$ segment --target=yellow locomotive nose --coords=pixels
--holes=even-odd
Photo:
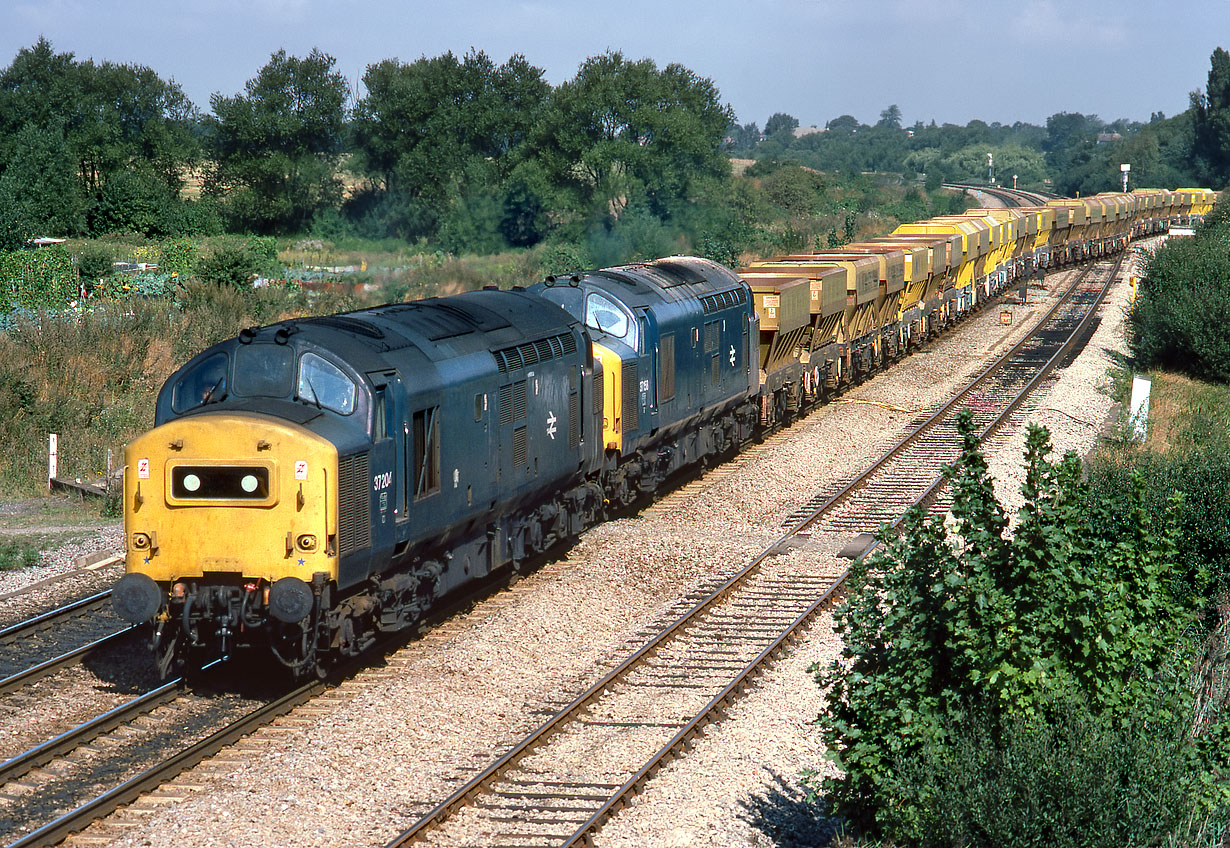
[[[270,585],[292,576],[306,584],[322,573],[334,581],[337,574],[336,545],[325,544],[337,535],[337,451],[327,440],[292,422],[253,413],[216,413],[175,418],[133,441],[126,450],[124,513],[129,552],[128,570],[151,578],[166,596],[172,582],[249,582]]]

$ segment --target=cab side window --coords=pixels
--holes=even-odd
[[[440,441],[438,423],[439,406],[414,412],[412,424],[413,442],[413,470],[415,481],[415,500],[434,494],[440,490]]]
[[[372,441],[377,442],[389,438],[387,419],[387,407],[386,388],[382,386],[374,390],[372,428]]]

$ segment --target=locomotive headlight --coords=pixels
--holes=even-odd
[[[137,550],[145,550],[149,548],[150,544],[150,538],[146,533],[138,532],[133,534],[131,543],[133,548]]]
[[[311,534],[300,534],[296,540],[296,546],[303,551],[315,551],[317,544],[317,540],[315,535]]]

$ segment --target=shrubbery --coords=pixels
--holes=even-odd
[[[78,274],[68,251],[60,244],[36,250],[0,251],[0,316],[17,307],[30,309],[63,307],[78,294]]]
[[[1159,368],[1218,382],[1230,382],[1230,335],[1224,331],[1230,324],[1230,204],[1221,204],[1217,212],[1209,216],[1195,238],[1170,240],[1150,256],[1145,264],[1134,307],[1129,320],[1131,331],[1131,351],[1140,370]]]
[[[953,489],[952,526],[914,510],[901,537],[882,532],[882,550],[851,570],[852,597],[835,615],[847,642],[842,661],[816,675],[830,691],[828,711],[819,718],[826,742],[844,773],[823,785],[837,812],[866,832],[913,844],[1086,844],[1088,829],[1113,817],[1123,825],[1112,836],[1143,829],[1158,839],[1175,830],[1185,815],[1201,815],[1209,796],[1212,747],[1191,739],[1190,655],[1176,635],[1200,632],[1194,626],[1198,598],[1166,578],[1176,555],[1177,528],[1149,521],[1140,480],[1132,478],[1114,505],[1091,498],[1075,454],[1051,463],[1046,430],[1031,428],[1027,444],[1024,504],[1015,532],[1007,538],[1008,518],[996,500],[968,411],[957,416],[965,441],[961,459],[947,471]],[[1225,726],[1213,721],[1204,736],[1221,739]],[[1127,816],[1123,811],[1148,802],[1154,809]],[[1155,745],[1136,742],[1141,733],[1157,739]],[[1066,796],[1075,788],[1083,795],[1081,804]],[[1163,802],[1150,796],[1170,785]],[[1116,760],[1099,755],[1123,747]],[[1124,510],[1126,521],[1112,520],[1114,510]]]
[[[240,286],[249,285],[258,276],[269,273],[276,267],[277,261],[276,241],[267,237],[251,237],[246,239],[232,238],[217,243],[211,252],[196,261],[196,274],[202,281],[220,285]]]

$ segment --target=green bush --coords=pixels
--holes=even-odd
[[[272,262],[276,261],[276,242],[271,238],[254,236],[245,240],[229,239],[216,244],[213,250],[196,262],[196,276],[205,282],[220,285],[249,286],[254,279],[270,269]]]
[[[77,268],[81,284],[87,292],[91,292],[104,280],[113,274],[114,253],[109,247],[99,244],[90,244],[83,248],[77,256]]]
[[[182,277],[190,276],[194,273],[200,252],[200,245],[197,240],[185,237],[168,239],[161,246],[162,260],[160,264],[160,270]]]
[[[8,571],[31,567],[38,563],[40,556],[40,551],[38,546],[27,539],[19,538],[8,538],[0,537],[0,571]]]
[[[835,614],[846,643],[841,660],[817,674],[817,682],[830,689],[827,710],[819,719],[826,745],[844,774],[823,784],[838,813],[870,833],[915,840],[925,829],[935,803],[934,790],[901,777],[903,763],[947,760],[963,710],[983,714],[996,734],[1016,721],[1062,721],[1053,705],[1080,698],[1100,721],[1128,722],[1140,703],[1154,703],[1161,675],[1173,663],[1174,637],[1192,622],[1194,599],[1168,592],[1167,572],[1175,558],[1173,525],[1159,536],[1149,521],[1137,480],[1117,505],[1131,518],[1123,526],[1111,521],[1111,506],[1090,499],[1079,460],[1073,453],[1051,463],[1047,431],[1032,426],[1027,440],[1024,500],[1015,532],[1007,538],[1008,519],[995,496],[968,410],[957,415],[964,442],[960,460],[946,471],[953,490],[953,527],[916,509],[909,514],[902,536],[880,531],[881,550],[851,568],[849,599]]]
[[[597,267],[607,267],[637,261],[658,258],[681,252],[680,232],[664,223],[645,208],[627,209],[617,221],[604,221],[589,232],[586,243],[590,255]]]
[[[0,252],[0,315],[16,307],[31,309],[63,307],[78,294],[79,277],[71,256],[63,245],[54,245],[40,249]]]
[[[508,245],[500,229],[504,214],[502,199],[489,191],[473,190],[453,202],[441,219],[435,240],[443,250],[456,255],[467,253],[490,254],[506,250]]]
[[[221,235],[224,231],[223,220],[216,201],[209,199],[200,200],[179,200],[172,207],[169,214],[168,232],[174,235],[184,237],[205,237]]]
[[[542,278],[551,275],[560,276],[585,270],[593,267],[593,261],[585,248],[572,244],[560,242],[553,242],[541,249],[539,262]]]
[[[90,231],[97,235],[109,233],[132,232],[155,237],[171,230],[172,211],[176,198],[164,179],[148,168],[135,167],[119,171],[108,178],[90,215]]]
[[[1230,594],[1230,490],[1226,482],[1230,477],[1230,443],[1223,429],[1220,444],[1209,444],[1202,440],[1196,444],[1179,445],[1166,454],[1140,450],[1129,444],[1107,445],[1090,464],[1090,487],[1095,498],[1111,506],[1107,519],[1113,527],[1124,528],[1132,519],[1128,503],[1134,479],[1139,479],[1143,487],[1143,507],[1154,521],[1158,521],[1171,509],[1175,509],[1176,531],[1176,566],[1170,575],[1174,591],[1202,596],[1207,607],[1213,607]],[[1178,492],[1182,497],[1176,508],[1171,506],[1171,497]]]
[[[922,846],[980,848],[1112,848],[1157,845],[1163,836],[1182,832],[1194,813],[1203,821],[1199,778],[1206,766],[1188,735],[1192,719],[1190,712],[1171,710],[1171,703],[1143,702],[1133,707],[1121,722],[1098,714],[1086,701],[1072,697],[1046,705],[1047,717],[1015,715],[1002,723],[984,716],[959,716],[947,730],[951,742],[945,748],[925,748],[918,757],[898,763],[902,794],[916,793],[920,817],[908,840]]]
[[[1230,382],[1230,336],[1223,329],[1230,324],[1230,224],[1213,216],[1192,239],[1172,239],[1147,258],[1129,322],[1129,344],[1139,370],[1163,369],[1217,382]]]

